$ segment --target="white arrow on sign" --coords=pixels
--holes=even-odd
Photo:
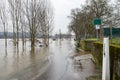
[[[100,25],[95,25],[96,30],[97,29],[100,29]]]

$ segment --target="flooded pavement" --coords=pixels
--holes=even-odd
[[[77,54],[75,50],[75,47],[70,43],[72,42],[66,41],[62,41],[60,46],[56,46],[56,44],[52,44],[57,47],[53,48],[50,49],[53,51],[52,62],[50,66],[46,72],[40,76],[35,79],[36,80],[86,80],[87,77],[92,76],[97,74],[94,63],[93,62],[91,59],[93,58],[91,54],[84,55],[78,56],[74,56]]]
[[[4,41],[2,40],[0,40],[1,43],[0,44],[2,46],[0,52],[0,80],[29,80],[31,79],[38,74],[40,69],[43,69],[41,68],[48,65],[48,61],[47,56],[48,58],[48,53],[50,53],[48,48],[42,48],[36,47],[34,52],[30,50],[30,46],[29,44],[31,43],[27,42],[26,47],[27,48],[23,51],[22,52],[22,47],[23,46],[19,45],[19,51],[18,53],[16,49],[13,45],[11,40],[8,40],[8,45],[7,54],[6,51],[4,49]]]
[[[8,44],[9,44],[7,54],[5,50],[4,52],[4,47],[1,48],[3,48],[3,52],[1,49],[0,54],[0,80],[86,80],[86,77],[92,76],[97,74],[94,63],[92,62],[91,58],[92,58],[90,54],[86,55],[81,55],[80,57],[76,56],[76,50],[75,52],[74,42],[71,40],[53,41],[49,42],[51,43],[49,48],[41,48],[37,46],[36,47],[34,52],[29,50],[30,46],[28,41],[27,46],[27,47],[25,51],[22,51],[21,45],[20,44],[20,49],[18,54],[15,49],[12,45],[12,41],[11,43],[9,39]],[[5,44],[1,43],[0,44],[2,46]],[[0,40],[1,42],[4,40]]]

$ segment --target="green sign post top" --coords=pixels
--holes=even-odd
[[[102,20],[99,18],[95,18],[93,22],[95,26],[96,25],[101,25],[102,24]]]

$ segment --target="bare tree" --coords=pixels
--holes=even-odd
[[[9,10],[11,14],[11,18],[13,29],[14,36],[13,38],[15,47],[17,44],[17,49],[19,45],[18,41],[19,43],[19,32],[22,31],[22,43],[24,47],[24,44],[26,32],[27,30],[30,34],[31,48],[34,47],[35,44],[36,34],[38,34],[42,33],[44,36],[44,44],[47,45],[49,44],[49,36],[53,29],[53,10],[51,4],[48,0],[8,0],[9,6]],[[25,3],[24,4],[24,5],[21,4]]]
[[[83,5],[81,9],[75,9],[71,11],[71,16],[70,16],[72,19],[69,27],[73,32],[74,30],[75,36],[76,34],[76,39],[79,40],[81,36],[82,37],[84,34],[86,38],[87,37],[93,37],[95,33],[95,28],[93,24],[94,17],[95,18],[101,18],[103,23],[102,23],[100,31],[100,35],[102,38],[103,34],[103,29],[102,25],[103,26],[109,25],[110,20],[112,13],[113,10],[111,6],[109,5],[107,0],[89,0],[91,1],[86,1],[86,5]]]
[[[40,29],[43,36],[43,44],[47,46],[49,45],[49,35],[52,33],[52,30],[53,30],[53,18],[55,17],[53,16],[54,13],[53,13],[53,7],[51,5],[50,2],[46,0],[44,0],[44,3],[45,3],[44,7],[43,7],[42,15],[40,15],[41,18],[39,18],[40,23],[41,22],[41,29]],[[42,18],[42,19],[41,19]]]
[[[83,10],[77,8],[78,9],[73,9],[71,12],[71,17],[70,15],[71,21],[71,22],[69,26],[69,29],[73,31],[75,33],[76,39],[79,43],[81,37],[85,34],[85,24],[86,20],[85,22],[86,17],[85,19],[85,13],[81,11]],[[88,23],[87,22],[87,24],[88,24]]]
[[[95,15],[94,18],[101,18],[102,20],[102,25],[100,27],[100,38],[104,37],[103,36],[103,26],[105,26],[109,24],[108,21],[109,23],[109,17],[110,17],[113,10],[111,6],[109,5],[109,1],[107,0],[90,0],[90,2],[89,6],[91,11],[92,11],[93,15]]]
[[[9,9],[11,16],[12,25],[13,29],[13,42],[16,47],[16,33],[15,20],[15,5],[14,7],[15,0],[8,0],[9,5]]]
[[[31,48],[33,48],[35,43],[35,39],[37,31],[38,25],[39,27],[37,17],[38,13],[36,12],[40,9],[39,8],[38,4],[41,4],[41,2],[37,3],[36,1],[38,0],[28,0],[30,1],[26,0],[25,5],[26,6],[25,9],[26,7],[25,11],[26,19],[26,23],[27,25],[26,26],[29,30],[30,34]]]
[[[7,48],[7,30],[8,24],[7,19],[8,21],[7,16],[7,12],[6,14],[7,11],[5,6],[3,5],[5,5],[4,2],[2,6],[1,4],[0,11],[0,15],[3,26],[4,32],[5,44],[5,51]]]
[[[21,15],[21,10],[22,12],[21,7],[22,7],[21,4],[21,0],[15,0],[15,17],[16,25],[17,37],[17,50],[19,46],[19,33],[20,27],[20,23],[21,19],[20,21],[21,17],[20,19]]]
[[[21,28],[20,29],[22,33],[22,42],[23,50],[24,50],[26,43],[26,30],[27,32],[26,28],[25,17],[24,13],[24,9],[22,7],[22,10],[20,18],[20,22],[21,26],[20,24]]]
[[[77,23],[77,18],[76,20],[77,16],[77,13],[79,11],[77,10],[72,10],[71,12],[71,16],[68,17],[72,19],[70,25],[69,26],[69,30],[74,32],[75,34],[75,39],[79,38],[77,31],[78,32],[77,30],[79,26],[78,27],[76,21]],[[76,11],[78,11],[76,13],[75,11]]]
[[[48,46],[49,44],[49,40],[50,36],[52,33],[54,26],[53,27],[54,22],[53,24],[54,20],[54,13],[53,8],[50,2],[47,3],[48,7],[47,5],[48,9],[47,7],[47,16],[46,14],[47,18],[47,23],[46,21],[48,29],[46,30],[48,30],[47,33],[48,37],[47,35],[48,38],[47,43]]]
[[[36,35],[38,32],[39,34],[42,33],[45,37],[49,35],[47,35],[48,33],[48,29],[50,32],[50,25],[51,27],[50,23],[53,21],[50,20],[48,16],[50,16],[48,13],[50,12],[48,10],[50,9],[47,9],[47,4],[48,6],[47,1],[48,0],[28,0],[30,1],[26,0],[25,5],[26,7],[25,12],[26,18],[24,19],[26,19],[25,23],[26,21],[26,26],[28,29],[30,33],[31,47],[34,47]],[[49,22],[48,20],[49,19]]]
[[[9,10],[11,14],[11,17],[13,29],[13,35],[14,33],[13,37],[15,47],[17,43],[17,49],[19,45],[19,32],[20,24],[21,10],[22,9],[21,6],[22,8],[21,4],[21,0],[8,0],[9,6]]]

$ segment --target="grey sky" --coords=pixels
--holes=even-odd
[[[65,33],[69,30],[67,28],[70,21],[71,20],[66,17],[69,16],[71,11],[71,9],[78,8],[80,8],[81,4],[84,4],[85,0],[51,0],[51,2],[54,7],[54,11],[55,15],[54,20],[54,30],[53,34],[59,33],[60,28],[62,33]],[[12,31],[12,27],[10,27],[9,26],[8,31]],[[1,31],[3,31],[3,29],[0,30]],[[5,1],[7,0],[3,0]]]
[[[78,8],[82,7],[81,6],[81,4],[84,4],[86,0],[51,0],[51,2],[54,7],[55,16],[54,21],[54,33],[53,31],[54,34],[59,33],[59,30],[60,28],[62,33],[65,33],[69,30],[67,28],[70,21],[71,20],[66,17],[69,16],[71,11],[71,9]],[[11,31],[12,31],[12,27],[9,27],[8,30]],[[3,1],[6,1],[7,0],[3,0],[0,2],[0,6],[2,2],[3,5]],[[2,26],[0,29],[0,31],[4,31],[3,30]],[[113,2],[116,0],[111,0]],[[0,25],[1,27],[2,25]],[[0,23],[1,24],[1,21]]]
[[[85,0],[51,0],[52,3],[54,7],[55,12],[54,10],[55,14],[55,18],[54,22],[55,20],[54,25],[54,34],[59,33],[59,30],[60,28],[62,33],[66,33],[68,31],[67,27],[70,21],[71,20],[66,17],[69,16],[71,11],[71,9],[78,8],[80,8],[81,4],[84,4]]]

